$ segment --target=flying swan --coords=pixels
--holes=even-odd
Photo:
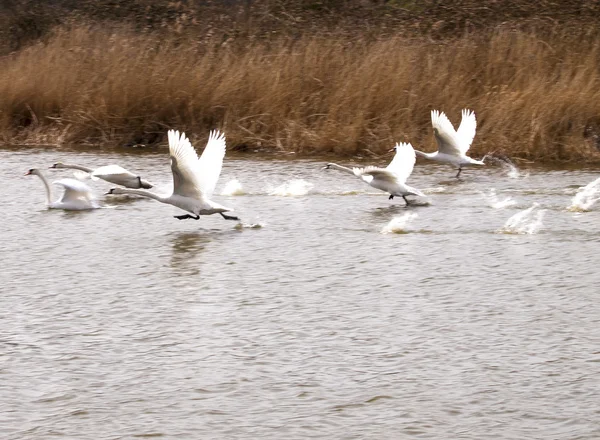
[[[200,158],[183,132],[168,130],[168,136],[171,166],[173,177],[173,193],[168,196],[161,196],[148,191],[137,189],[113,188],[106,194],[133,194],[154,199],[160,202],[173,205],[192,214],[175,216],[178,220],[191,219],[199,220],[200,215],[209,215],[218,213],[227,220],[240,220],[236,217],[223,214],[233,210],[210,200],[219,177],[226,148],[225,136],[218,131],[210,131],[208,142]]]
[[[438,146],[438,151],[431,153],[427,153],[416,150],[417,155],[436,161],[453,165],[458,167],[458,174],[454,177],[458,178],[462,170],[462,167],[466,165],[485,165],[483,161],[473,159],[466,155],[470,147],[476,132],[476,120],[474,112],[466,109],[462,110],[462,120],[457,132],[445,114],[436,110],[431,110],[431,116],[434,133]]]
[[[40,170],[35,168],[30,170],[24,175],[38,175],[46,187],[47,203],[48,207],[53,209],[74,210],[86,210],[99,208],[98,204],[94,199],[92,191],[89,186],[75,179],[70,178],[66,178],[52,182],[55,184],[63,186],[65,191],[61,198],[53,202],[52,192],[51,187],[46,178]]]
[[[97,180],[101,179],[111,183],[129,188],[143,188],[148,189],[154,187],[151,183],[134,174],[118,165],[108,165],[93,169],[84,166],[72,164],[67,164],[60,162],[58,162],[49,167],[53,169],[72,169],[82,171],[88,174],[92,180]]]
[[[416,158],[415,151],[410,143],[397,143],[395,147],[391,151],[395,151],[395,155],[393,159],[386,168],[382,168],[371,166],[360,168],[355,167],[351,169],[334,163],[329,163],[323,168],[328,169],[332,168],[353,174],[371,186],[386,192],[390,193],[389,199],[393,199],[396,196],[402,197],[408,206],[410,201],[405,197],[408,195],[426,196],[419,190],[406,184],[406,181],[412,172]]]

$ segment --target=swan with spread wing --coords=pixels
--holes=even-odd
[[[373,166],[368,166],[364,168],[355,167],[351,169],[334,163],[329,163],[325,166],[326,170],[331,168],[353,174],[371,186],[390,194],[389,199],[393,199],[396,196],[402,197],[407,205],[410,203],[406,196],[413,195],[425,197],[425,194],[416,188],[409,186],[406,182],[413,170],[416,158],[415,151],[410,143],[399,143],[390,151],[395,151],[395,155],[393,159],[386,168],[381,168]]]
[[[224,213],[233,210],[211,200],[221,170],[226,148],[225,135],[217,131],[210,131],[208,142],[200,158],[185,134],[170,129],[168,133],[169,148],[173,181],[173,191],[171,195],[163,196],[147,191],[139,189],[113,188],[106,194],[132,194],[150,198],[166,204],[170,204],[190,213],[176,216],[177,219],[199,219],[201,215],[209,215],[217,213],[227,220],[240,220],[236,217]]]
[[[438,151],[431,153],[427,153],[417,150],[414,151],[420,156],[432,160],[453,165],[458,167],[458,172],[455,177],[459,178],[463,166],[470,165],[486,165],[482,160],[476,160],[466,155],[472,143],[476,132],[477,124],[474,111],[463,109],[461,123],[457,131],[444,113],[437,110],[431,110],[431,116],[432,124],[434,131],[434,135],[438,145]]]

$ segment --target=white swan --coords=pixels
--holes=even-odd
[[[419,190],[406,184],[405,182],[412,172],[416,158],[415,151],[410,143],[397,143],[395,147],[391,150],[396,152],[394,158],[386,168],[382,168],[371,166],[360,168],[355,167],[351,169],[333,163],[329,163],[323,168],[327,169],[332,168],[351,173],[373,187],[381,190],[390,193],[389,199],[393,199],[396,196],[401,196],[407,205],[409,204],[406,195],[415,195],[425,197],[425,194]]]
[[[475,160],[466,155],[470,147],[476,132],[476,120],[474,112],[466,109],[462,110],[462,120],[457,132],[445,114],[436,110],[431,110],[431,116],[434,133],[438,146],[438,152],[428,153],[416,150],[417,154],[428,159],[453,165],[458,167],[457,179],[460,174],[464,165],[485,165],[483,160]]]
[[[61,198],[53,202],[52,191],[49,183],[41,171],[35,168],[30,170],[24,175],[38,175],[46,187],[47,199],[47,203],[48,207],[53,209],[74,210],[86,210],[99,208],[98,204],[94,199],[92,192],[88,185],[77,180],[69,178],[61,179],[52,183],[63,186],[65,191]]]
[[[58,162],[49,167],[53,169],[74,169],[88,173],[92,180],[96,180],[101,179],[114,184],[124,186],[128,188],[143,188],[148,189],[154,187],[151,183],[134,174],[118,165],[108,165],[93,169],[84,166],[72,164],[67,164],[60,162]]]
[[[225,136],[217,131],[210,131],[208,142],[200,158],[183,132],[180,136],[179,131],[169,130],[168,134],[171,168],[173,176],[173,193],[168,196],[161,196],[148,191],[135,189],[113,188],[106,194],[134,194],[154,199],[160,202],[173,205],[192,214],[180,215],[174,217],[181,220],[191,218],[197,220],[203,215],[208,215],[218,213],[227,220],[240,220],[236,217],[223,214],[233,210],[210,200],[219,177],[226,148]]]

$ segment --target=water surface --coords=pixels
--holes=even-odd
[[[155,436],[165,438],[249,438],[600,439],[600,274],[600,205],[585,210],[568,210],[578,189],[599,177],[600,170],[527,169],[515,174],[497,166],[466,170],[458,183],[450,167],[418,163],[409,183],[430,195],[409,208],[347,174],[321,169],[322,161],[226,158],[214,199],[234,208],[242,223],[227,221],[218,216],[181,221],[172,217],[184,212],[152,200],[104,196],[110,183],[90,182],[104,208],[88,212],[46,210],[43,186],[36,176],[21,176],[30,167],[44,168],[59,160],[93,166],[117,163],[156,183],[158,192],[169,191],[170,173],[165,149],[152,154],[97,153],[62,150],[0,149],[0,175],[2,179],[2,269],[0,273],[0,429],[5,439],[110,439]],[[49,178],[69,177],[69,170],[47,171]]]

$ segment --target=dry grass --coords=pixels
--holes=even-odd
[[[166,39],[124,30],[82,26],[56,31],[50,38],[0,60],[0,136],[5,143],[152,143],[164,139],[167,128],[177,128],[204,138],[210,128],[224,129],[229,145],[255,147],[304,153],[379,154],[398,141],[411,141],[415,147],[431,151],[434,145],[429,116],[430,109],[441,109],[457,124],[462,107],[475,109],[479,125],[472,151],[475,157],[491,151],[534,160],[557,161],[600,161],[600,33],[570,30],[570,34],[558,32],[542,37],[520,31],[498,31],[490,35],[470,35],[442,42],[402,37],[392,37],[368,42],[355,39],[315,36],[248,43],[197,42]]]

